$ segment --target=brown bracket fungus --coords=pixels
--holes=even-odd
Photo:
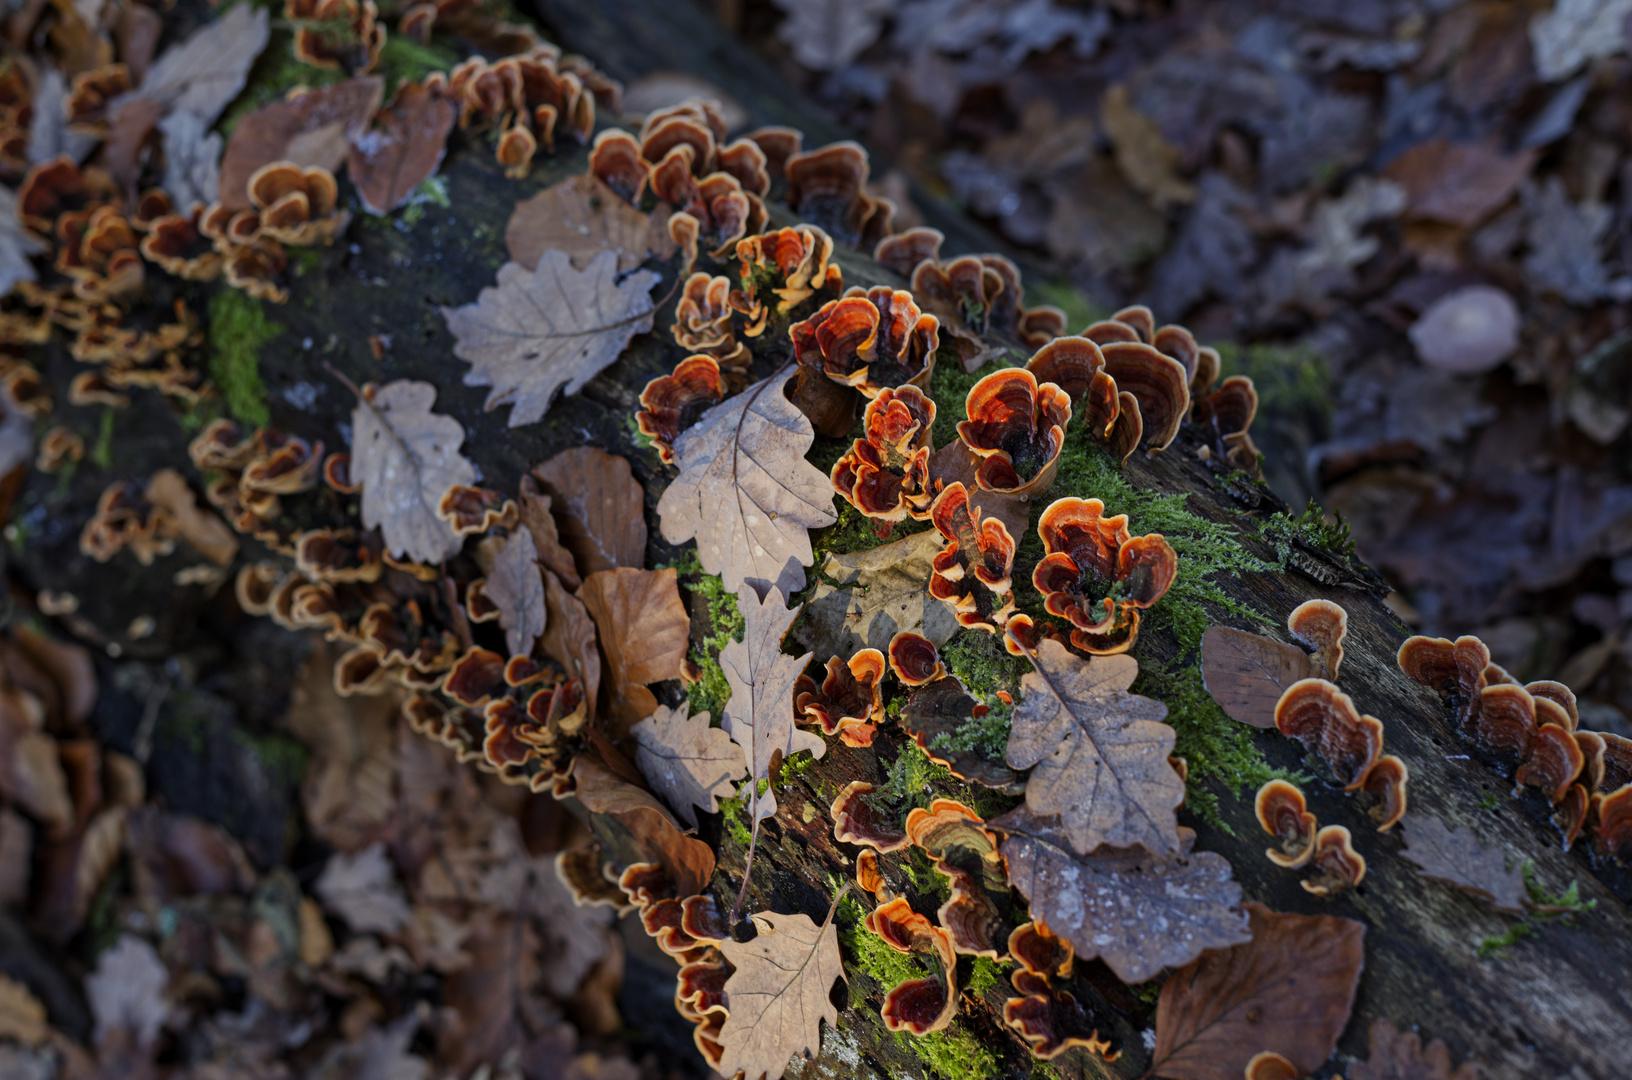
[[[631,205],[638,205],[652,167],[642,156],[639,142],[626,132],[615,129],[606,129],[596,136],[590,155],[588,172]]]
[[[295,246],[330,244],[349,222],[350,214],[338,208],[338,184],[332,172],[320,166],[303,167],[284,160],[264,165],[252,175],[248,184],[248,196],[259,217],[259,235]]]
[[[295,26],[294,55],[301,62],[320,68],[335,69],[344,68],[354,74],[364,74],[372,70],[377,63],[386,43],[386,28],[378,23],[378,9],[373,0],[284,0],[284,19]]]
[[[942,674],[915,688],[908,696],[899,716],[899,723],[929,759],[945,767],[957,777],[988,787],[1011,792],[1018,791],[1020,776],[1004,762],[1001,752],[994,754],[977,746],[958,748],[957,736],[973,720],[987,715],[989,707],[973,698],[958,679]],[[903,643],[904,660],[918,664],[916,670],[923,671],[927,663],[923,647],[915,643]],[[932,670],[945,671],[937,657]],[[918,637],[902,633],[897,639]],[[919,638],[925,647],[930,643]]]
[[[784,314],[822,289],[839,290],[843,284],[842,269],[832,261],[833,239],[815,225],[802,224],[741,239],[736,246],[742,290],[732,290],[727,299],[731,307],[748,318],[745,335],[755,338],[763,333],[772,313]],[[767,294],[776,298],[774,306],[767,300]]]
[[[801,675],[794,687],[794,708],[803,723],[817,723],[826,736],[839,735],[848,746],[871,746],[875,725],[883,718],[882,681],[887,667],[881,651],[871,648],[858,650],[848,661],[835,655],[826,664],[826,673],[820,688],[809,676]]]
[[[1632,855],[1632,784],[1627,784],[1608,794],[1596,793],[1591,796],[1590,814],[1593,830],[1593,850],[1596,857],[1608,859],[1623,860]]]
[[[855,879],[859,887],[881,901],[887,901],[892,898],[881,869],[879,853],[869,847],[857,854]]]
[[[1314,857],[1317,823],[1315,815],[1308,812],[1303,794],[1297,787],[1284,780],[1271,780],[1260,789],[1255,798],[1255,809],[1258,822],[1265,831],[1279,840],[1280,849],[1266,849],[1265,856],[1278,866],[1285,868],[1301,868]]]
[[[1283,734],[1298,739],[1308,751],[1318,754],[1332,769],[1345,791],[1358,791],[1381,754],[1384,727],[1376,718],[1360,715],[1351,698],[1327,680],[1311,678],[1296,682],[1286,690],[1276,708],[1276,727]]]
[[[648,382],[640,396],[641,409],[635,416],[641,433],[651,438],[664,464],[675,464],[673,444],[680,434],[725,397],[720,367],[715,357],[704,353],[683,359],[670,375],[657,377]]]
[[[960,625],[996,633],[1013,611],[1012,570],[1016,544],[1001,521],[991,518],[983,519],[979,508],[971,503],[962,483],[954,483],[943,490],[931,507],[931,521],[948,543],[932,560],[933,573],[929,583],[929,594],[951,606]]]
[[[880,937],[893,949],[901,953],[934,956],[942,974],[937,978],[905,980],[888,992],[881,1013],[887,1030],[893,1032],[906,1031],[915,1036],[922,1036],[948,1027],[957,1012],[956,956],[947,932],[912,910],[905,897],[899,897],[875,908],[865,919],[866,928]]]
[[[1518,766],[1514,776],[1516,793],[1526,786],[1538,787],[1551,804],[1558,804],[1581,773],[1585,764],[1585,757],[1577,738],[1558,724],[1548,723],[1538,727],[1526,760]]]
[[[973,385],[966,398],[966,419],[956,426],[962,443],[980,459],[974,481],[982,489],[1017,498],[1036,498],[1047,492],[1055,478],[1071,413],[1070,397],[1054,383],[1041,383],[1026,369],[1012,368],[994,372]]]
[[[864,416],[865,438],[855,440],[850,450],[835,463],[830,475],[835,490],[873,522],[882,540],[888,538],[894,524],[910,517],[919,520],[928,519],[934,495],[930,487],[931,432],[936,412],[936,404],[911,384],[898,390],[884,389],[868,403]]]
[[[1321,828],[1315,837],[1314,852],[1309,863],[1316,871],[1316,875],[1300,883],[1306,891],[1319,896],[1333,896],[1352,888],[1362,881],[1366,872],[1366,859],[1352,848],[1352,838],[1348,829],[1340,824]]]
[[[935,798],[929,808],[913,808],[905,822],[909,841],[933,858],[935,869],[950,882],[950,894],[936,914],[956,953],[1000,960],[1006,957],[1006,946],[1012,928],[1005,916],[1009,887],[996,836],[984,828],[985,822],[972,809],[954,800]]]
[[[830,809],[830,815],[834,823],[834,836],[837,841],[870,847],[882,853],[886,853],[902,850],[911,844],[906,834],[896,828],[865,800],[875,787],[863,781],[852,781],[835,799]]]
[[[800,219],[813,223],[838,240],[854,247],[869,250],[893,231],[894,204],[887,199],[869,197],[865,191],[869,173],[867,151],[855,142],[843,141],[811,151],[794,153],[785,160],[782,170],[786,181],[786,203]],[[759,139],[755,139],[771,158],[771,152]]]
[[[519,521],[519,510],[515,501],[491,490],[464,484],[452,484],[444,494],[437,506],[437,514],[453,531],[456,536],[481,535],[496,527],[514,529]]]
[[[1534,699],[1520,685],[1504,682],[1486,686],[1480,689],[1478,707],[1471,734],[1476,742],[1493,752],[1506,769],[1512,770],[1530,758],[1538,731]]]
[[[1388,832],[1401,820],[1407,811],[1407,784],[1409,777],[1408,769],[1402,760],[1395,755],[1385,754],[1378,759],[1366,776],[1361,790],[1379,796],[1379,803],[1370,809],[1369,814],[1377,824],[1378,832]]]
[[[919,687],[947,676],[947,671],[934,643],[922,635],[903,630],[892,637],[887,650],[887,659],[891,670],[902,683],[909,687]]]
[[[1116,342],[1100,347],[1105,363],[1105,373],[1114,380],[1118,393],[1129,393],[1138,404],[1143,439],[1153,452],[1163,450],[1170,444],[1190,411],[1189,376],[1182,364],[1151,346],[1136,343]]]
[[[841,299],[829,302],[812,315],[789,329],[800,366],[817,367],[838,384],[853,387],[871,399],[883,390],[908,385],[921,389],[927,386],[934,368],[938,339],[938,322],[933,315],[922,314],[910,293],[881,286],[868,290],[853,287]]]
[[[1314,599],[1301,604],[1290,613],[1286,624],[1290,634],[1313,651],[1313,674],[1332,682],[1337,682],[1343,655],[1342,643],[1347,632],[1347,613],[1339,604],[1323,599]]]
[[[1069,497],[1054,501],[1040,516],[1038,528],[1046,553],[1033,571],[1033,584],[1044,596],[1045,610],[1072,623],[1071,644],[1091,654],[1104,655],[1126,652],[1137,638],[1141,609],[1148,609],[1164,595],[1177,575],[1177,555],[1161,534],[1132,537],[1127,529],[1127,515],[1105,516],[1101,500]],[[1119,583],[1121,599],[1091,597],[1088,587],[1095,582]]]
[[[1254,1056],[1245,1067],[1244,1080],[1301,1080],[1305,1072],[1299,1069],[1283,1056],[1272,1051],[1263,1051]]]
[[[941,230],[921,226],[908,229],[881,239],[872,250],[874,260],[910,281],[915,270],[922,262],[938,260],[940,247],[945,238]]]
[[[700,271],[687,278],[677,305],[671,332],[676,342],[690,353],[707,353],[728,366],[746,368],[745,347],[735,339],[732,323],[733,310],[729,305],[730,279]]]
[[[765,155],[767,172],[773,181],[786,181],[786,164],[788,160],[802,151],[803,132],[787,126],[769,125],[750,131],[745,137],[759,147]]]

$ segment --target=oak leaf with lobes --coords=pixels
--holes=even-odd
[[[433,565],[458,552],[463,541],[437,512],[443,496],[454,484],[472,485],[477,477],[474,466],[458,452],[465,431],[455,418],[431,413],[437,389],[428,382],[399,380],[380,387],[366,386],[353,416],[351,477],[361,488],[361,516],[365,528],[379,527],[391,555]]]
[[[1139,844],[1157,855],[1180,851],[1176,811],[1184,798],[1184,784],[1168,762],[1177,736],[1164,722],[1166,707],[1158,701],[1126,692],[1138,674],[1138,662],[1124,654],[1080,659],[1054,639],[1044,639],[1031,657],[1035,669],[1021,680],[1024,696],[1014,710],[1006,762],[1015,769],[1036,767],[1027,784],[1025,807],[1038,816],[1060,815],[1061,831],[1078,854],[1088,854],[1103,843],[1123,848]]]
[[[804,585],[804,570],[814,559],[808,530],[832,524],[838,518],[833,508],[834,491],[828,477],[804,458],[815,438],[810,421],[783,395],[777,375],[711,408],[694,427],[682,433],[672,446],[680,473],[664,492],[657,506],[663,538],[673,545],[696,539],[699,560],[705,572],[720,575],[726,588],[735,591],[745,582],[753,583],[755,596],[770,590],[790,594]]]
[[[825,1020],[831,1029],[839,1018],[829,996],[835,981],[845,978],[833,918],[837,897],[820,927],[804,914],[763,913],[752,916],[758,935],[746,943],[728,938],[717,947],[736,969],[724,986],[729,1012],[718,1040],[725,1050],[717,1071],[728,1077],[741,1070],[745,1080],[778,1080],[794,1054],[804,1052],[814,1057],[820,1046],[820,1021]]]
[[[635,725],[631,732],[638,745],[636,760],[641,772],[687,826],[696,826],[696,807],[709,813],[718,812],[718,799],[730,799],[736,791],[734,782],[745,772],[743,751],[723,729],[710,727],[710,714],[706,712],[687,718],[685,708],[659,707],[653,714]]]
[[[650,252],[653,221],[620,198],[597,177],[587,174],[570,177],[517,204],[507,225],[505,239],[510,258],[521,265],[535,265],[547,250],[565,250],[575,267],[583,270],[598,253],[609,250],[617,255],[620,273],[636,268]]]
[[[536,422],[545,415],[558,391],[575,395],[589,380],[616,360],[635,334],[650,331],[654,312],[650,291],[661,277],[643,269],[617,280],[618,257],[610,251],[597,255],[583,272],[575,269],[565,251],[547,251],[532,271],[514,261],[499,268],[496,286],[483,289],[476,303],[456,308],[441,308],[455,341],[454,354],[472,365],[464,384],[493,387],[485,403],[488,410],[510,403],[510,428]]]

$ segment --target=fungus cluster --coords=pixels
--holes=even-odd
[[[364,74],[374,69],[386,44],[386,28],[378,22],[378,8],[374,0],[285,0],[283,13],[285,20],[295,27],[294,54],[298,60],[315,67],[332,70],[346,70],[353,74]]]
[[[830,657],[825,666],[825,674],[819,686],[810,676],[801,674],[794,687],[794,709],[799,722],[818,725],[825,736],[839,735],[846,745],[857,747],[871,746],[877,723],[883,719],[882,683],[887,670],[884,655],[877,649],[858,650],[848,660],[839,656]]]
[[[730,304],[731,284],[728,278],[697,271],[685,280],[671,332],[677,344],[694,354],[708,354],[718,363],[737,373],[745,372],[749,358],[746,347],[736,339],[733,324],[733,309]]]
[[[1033,571],[1033,584],[1043,594],[1046,611],[1071,622],[1071,645],[1090,654],[1104,655],[1128,651],[1137,638],[1141,610],[1149,608],[1165,594],[1177,573],[1177,555],[1161,534],[1131,537],[1126,514],[1106,517],[1101,500],[1069,497],[1057,500],[1044,511],[1038,523],[1046,554]],[[1111,583],[1117,595],[1097,599],[1092,595],[1095,583]]]
[[[932,560],[933,571],[928,588],[931,596],[950,605],[960,625],[996,633],[1008,623],[1014,608],[1011,577],[1016,545],[1006,526],[999,519],[985,518],[960,481],[944,487],[931,506],[930,520],[947,544]]]
[[[1357,885],[1364,879],[1367,861],[1353,848],[1351,832],[1343,825],[1319,827],[1315,815],[1307,810],[1302,791],[1286,781],[1274,780],[1264,785],[1257,794],[1255,802],[1256,815],[1261,827],[1278,841],[1278,847],[1265,850],[1266,857],[1279,866],[1290,869],[1313,867],[1315,874],[1301,883],[1304,889],[1318,896],[1333,896]],[[1389,815],[1379,827],[1382,832],[1393,826],[1404,813],[1402,773],[1398,804],[1389,809]],[[1398,765],[1398,758],[1384,759]]]
[[[978,461],[974,481],[981,490],[1017,499],[1034,499],[1046,493],[1054,482],[1072,412],[1071,398],[1058,384],[1038,380],[1029,369],[1012,368],[995,371],[974,384],[965,400],[966,419],[956,425],[960,440]]]
[[[783,168],[786,186],[785,201],[800,219],[814,224],[839,241],[863,250],[871,250],[883,239],[892,233],[896,207],[888,198],[870,196],[866,190],[870,169],[867,151],[854,141],[841,141],[814,150],[792,153],[785,158]]]
[[[896,523],[908,518],[928,520],[934,496],[930,480],[930,460],[934,450],[931,439],[936,404],[915,386],[908,385],[896,390],[884,389],[869,402],[864,414],[865,437],[854,441],[850,450],[835,463],[830,478],[836,491],[873,522],[881,539],[887,539]]]
[[[1111,1063],[1121,1057],[1108,1040],[1102,1040],[1079,1000],[1057,982],[1071,976],[1075,952],[1070,942],[1052,933],[1044,922],[1038,920],[1017,926],[1008,938],[1008,953],[1019,965],[1009,978],[1017,995],[1004,1002],[1003,1019],[1028,1043],[1034,1056],[1049,1061],[1074,1047],[1081,1047]]]
[[[945,767],[956,776],[988,787],[1014,791],[1019,776],[1002,761],[974,749],[956,749],[941,744],[950,740],[971,721],[987,716],[992,706],[976,700],[958,678],[949,675],[934,643],[915,632],[897,633],[888,646],[888,663],[899,680],[909,689],[899,717],[903,729],[910,735],[928,758]],[[1006,691],[997,694],[999,701],[1012,704]]]
[[[699,420],[704,413],[723,399],[724,391],[719,363],[712,355],[700,354],[688,357],[677,365],[672,374],[651,380],[642,391],[636,419],[640,432],[651,439],[665,464],[674,464],[673,443],[683,431]]]
[[[746,317],[745,336],[756,337],[764,332],[772,313],[785,314],[822,289],[837,291],[843,284],[843,275],[838,265],[831,262],[833,239],[815,225],[802,224],[747,237],[738,242],[735,250],[740,266],[741,289],[731,291],[728,297],[729,306]]]
[[[495,156],[509,177],[526,177],[539,147],[553,151],[558,130],[585,144],[594,130],[597,102],[615,110],[621,97],[621,88],[582,62],[565,63],[558,47],[537,43],[524,52],[492,61],[475,56],[454,67],[447,75],[433,74],[425,84],[435,92],[444,93],[458,105],[461,128],[479,122],[498,131]]]

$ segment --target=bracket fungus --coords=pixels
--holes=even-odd
[[[996,836],[986,829],[984,820],[972,809],[952,799],[935,798],[929,808],[913,808],[904,823],[910,843],[924,850],[934,861],[935,869],[950,882],[950,895],[937,911],[937,917],[956,953],[1003,960],[1011,927],[1005,915],[1009,887]]]
[[[874,260],[909,281],[920,263],[937,261],[945,236],[940,230],[919,225],[883,238],[873,248]]]
[[[865,192],[870,168],[865,148],[852,141],[842,141],[815,150],[791,154],[783,164],[787,204],[800,219],[814,223],[836,239],[853,247],[870,250],[893,231],[894,204],[888,199],[871,197]]]
[[[651,438],[665,464],[675,464],[673,444],[680,434],[695,423],[711,408],[725,398],[721,370],[716,358],[707,354],[697,354],[682,360],[670,375],[657,377],[648,382],[640,396],[641,409],[635,416],[640,432]]]
[[[378,9],[374,0],[284,0],[284,19],[295,27],[294,55],[298,61],[327,70],[344,68],[354,74],[365,74],[375,67],[386,44],[387,29],[378,22]]]
[[[884,389],[868,403],[864,415],[864,438],[855,440],[850,450],[835,463],[830,475],[835,490],[873,522],[881,538],[887,539],[895,523],[910,517],[919,520],[928,519],[934,495],[930,485],[931,432],[936,412],[936,404],[914,385],[895,390]]]
[[[1301,604],[1290,613],[1287,622],[1288,631],[1297,640],[1312,649],[1314,674],[1331,682],[1337,681],[1343,656],[1342,644],[1347,630],[1347,613],[1339,604],[1323,599],[1314,599]]]
[[[983,490],[1022,499],[1036,498],[1047,492],[1055,479],[1071,414],[1071,399],[1057,384],[1039,383],[1032,373],[1022,368],[1001,369],[981,379],[970,389],[965,404],[967,418],[956,425],[961,442],[980,459],[975,476],[976,485]]]
[[[944,549],[933,557],[929,594],[951,606],[960,625],[995,633],[1008,619],[1014,605],[1011,576],[1016,543],[1002,522],[994,518],[983,518],[979,507],[972,504],[961,481],[944,488],[931,507],[931,522],[947,542]]]
[[[817,723],[826,736],[839,735],[848,746],[871,746],[876,724],[883,718],[882,683],[886,668],[885,658],[878,649],[860,649],[847,660],[835,655],[826,664],[825,676],[820,687],[807,675],[801,675],[794,685],[795,711],[803,723]]]
[[[1284,868],[1298,868],[1308,864],[1315,854],[1316,816],[1308,811],[1303,793],[1295,785],[1283,780],[1271,780],[1261,787],[1255,798],[1255,810],[1258,822],[1265,831],[1279,840],[1279,849],[1267,849],[1265,855],[1273,863]]]
[[[732,323],[733,309],[729,306],[730,280],[723,276],[712,276],[699,270],[686,279],[677,307],[671,331],[676,342],[690,353],[705,353],[724,363],[746,369],[745,347],[735,339]]]
[[[830,815],[834,823],[834,838],[840,842],[856,844],[875,849],[881,853],[899,851],[909,846],[910,841],[906,834],[896,828],[865,800],[875,790],[872,784],[860,780],[849,783],[834,801],[830,809]]]
[[[865,926],[893,949],[901,953],[933,956],[939,965],[940,975],[936,978],[906,980],[888,991],[881,1012],[886,1028],[893,1032],[906,1031],[917,1037],[945,1029],[956,1015],[958,998],[956,982],[956,956],[948,933],[913,910],[905,897],[898,897],[873,909],[865,918]]]
[[[1345,826],[1332,825],[1321,828],[1314,839],[1314,851],[1309,863],[1316,871],[1315,875],[1300,883],[1306,891],[1319,896],[1333,896],[1352,888],[1362,881],[1366,872],[1366,859],[1353,849],[1351,834]]]
[[[945,677],[947,670],[934,643],[922,635],[907,630],[893,635],[887,650],[887,659],[891,670],[905,686],[915,688]]]
[[[1242,469],[1251,469],[1256,465],[1259,453],[1248,432],[1258,407],[1258,395],[1252,379],[1246,376],[1231,375],[1217,389],[1195,399],[1192,409],[1192,420],[1208,429],[1219,449],[1231,463]]]
[[[764,332],[772,312],[783,315],[821,289],[840,290],[843,286],[843,274],[839,266],[831,261],[834,240],[817,225],[802,224],[740,239],[735,248],[742,288],[729,293],[728,303],[748,320],[744,333],[755,338]],[[767,294],[775,297],[774,307],[767,299]]]
[[[264,165],[251,176],[246,190],[258,219],[258,233],[241,238],[244,243],[262,236],[295,246],[332,243],[335,237],[346,228],[351,215],[338,207],[338,184],[332,172],[321,166],[303,167],[287,160]]]
[[[1054,616],[1070,620],[1072,645],[1094,655],[1124,653],[1136,642],[1141,610],[1149,608],[1164,596],[1177,574],[1177,555],[1161,534],[1132,537],[1127,529],[1127,515],[1104,516],[1104,504],[1099,500],[1068,497],[1054,501],[1040,516],[1038,528],[1046,554],[1033,571],[1033,584],[1044,596],[1045,609]],[[1095,582],[1116,583],[1119,597],[1093,598],[1090,587]]]
[[[1537,728],[1527,759],[1517,767],[1514,777],[1516,793],[1526,786],[1538,787],[1551,804],[1557,805],[1565,796],[1571,785],[1581,773],[1585,764],[1583,750],[1575,735],[1556,723],[1546,723]]]
[[[901,641],[903,660],[917,671],[943,671],[910,692],[900,712],[899,723],[929,759],[943,766],[958,778],[1012,793],[1019,789],[1020,775],[1005,763],[1001,749],[994,753],[975,744],[959,748],[957,736],[968,727],[970,721],[988,715],[990,707],[971,696],[960,680],[944,674],[944,665],[936,658],[933,667],[928,666],[924,648],[930,644],[917,635],[900,634],[892,645],[892,658],[896,644],[903,638],[917,638],[922,644]],[[1023,615],[1010,620],[1009,627]]]
[[[927,386],[933,372],[938,341],[938,322],[933,315],[922,314],[910,293],[881,286],[866,290],[854,287],[838,300],[828,302],[813,315],[789,328],[799,365],[816,367],[840,385],[853,387],[871,399],[885,389],[910,385],[921,389]]]
[[[1383,742],[1383,725],[1376,719],[1359,713],[1350,697],[1325,679],[1311,678],[1297,681],[1283,693],[1275,712],[1276,727],[1283,734],[1298,739],[1308,751],[1318,754],[1332,769],[1339,782],[1350,792],[1360,789],[1371,769],[1379,759]]]
[[[1379,758],[1367,775],[1362,785],[1362,790],[1378,796],[1380,801],[1368,812],[1375,822],[1379,832],[1388,832],[1401,820],[1407,811],[1407,787],[1409,772],[1403,761],[1395,755],[1385,754]]]

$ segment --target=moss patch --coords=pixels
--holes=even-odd
[[[388,101],[397,86],[403,82],[417,82],[433,72],[450,70],[458,61],[458,56],[450,49],[433,41],[427,45],[396,33],[391,33],[381,54],[377,71],[385,80],[385,94]]]
[[[1224,342],[1214,345],[1220,353],[1222,376],[1241,374],[1253,378],[1259,398],[1261,412],[1289,413],[1308,410],[1330,418],[1333,399],[1330,372],[1324,357],[1310,346],[1251,345],[1246,347]]]
[[[266,425],[269,420],[265,387],[259,371],[259,350],[283,332],[283,327],[267,318],[262,302],[235,289],[223,289],[211,298],[209,310],[210,374],[231,415],[245,424],[258,427]]]
[[[87,455],[90,461],[99,468],[105,470],[110,469],[112,462],[112,445],[115,420],[113,408],[104,407],[100,416],[97,436]]]
[[[997,1075],[998,1057],[969,1032],[955,1028],[920,1037],[914,1037],[905,1033],[897,1033],[894,1037],[898,1045],[903,1045],[918,1057],[933,1072],[946,1080],[978,1080]]]
[[[668,566],[676,570],[680,584],[690,592],[702,598],[706,606],[712,632],[691,644],[690,656],[703,675],[686,689],[692,713],[708,711],[717,721],[731,695],[730,686],[718,662],[718,653],[727,645],[742,638],[744,621],[737,607],[736,597],[725,589],[719,576],[704,573],[694,548],[688,549]]]

